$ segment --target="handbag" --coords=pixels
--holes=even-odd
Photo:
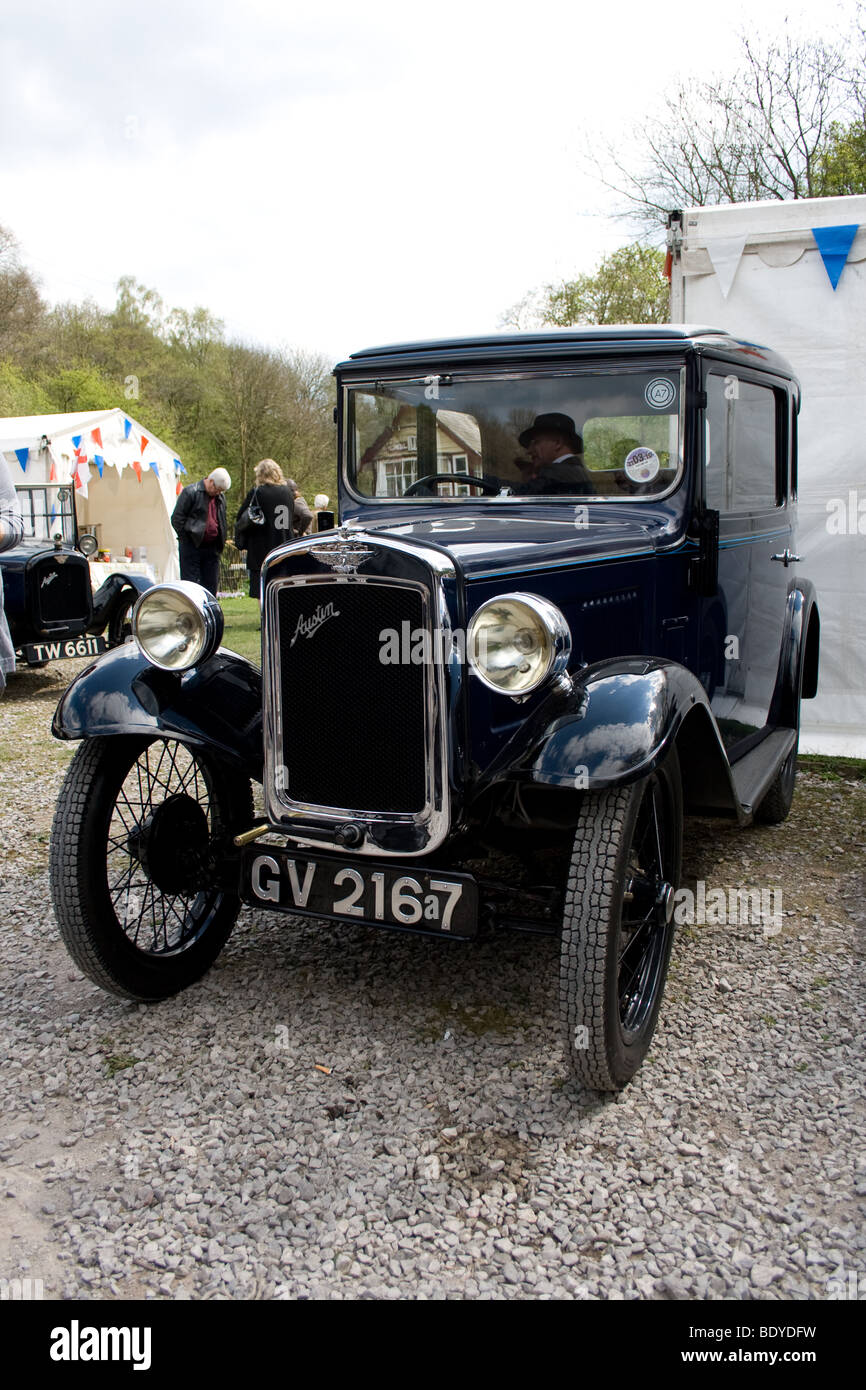
[[[241,510],[236,518],[234,536],[235,544],[239,550],[246,550],[248,546],[248,534],[250,525],[264,525],[266,517],[257,497],[257,489],[255,489],[248,505]]]
[[[265,514],[258,500],[258,489],[255,488],[250,503],[247,509],[247,517],[249,522],[255,525],[263,525],[266,519]]]

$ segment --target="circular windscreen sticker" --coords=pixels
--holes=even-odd
[[[666,409],[675,400],[676,389],[673,383],[665,378],[653,378],[648,384],[645,390],[645,400],[652,409],[660,410]]]
[[[634,483],[646,483],[652,481],[660,471],[660,463],[657,454],[651,449],[647,447],[639,447],[631,451],[624,460],[624,469],[628,478]]]

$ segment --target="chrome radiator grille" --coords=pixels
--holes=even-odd
[[[307,580],[281,584],[277,593],[273,636],[277,641],[275,680],[278,684],[280,708],[278,752],[284,769],[282,792],[291,803],[308,807],[336,808],[352,813],[405,814],[422,813],[428,800],[430,666],[421,664],[386,664],[382,662],[382,631],[416,631],[429,624],[421,586],[360,579],[345,582]]]
[[[29,570],[29,582],[36,599],[37,623],[44,628],[50,629],[50,625],[79,622],[83,627],[91,616],[91,592],[89,568],[86,559],[71,554],[58,559],[52,553],[38,559]]]

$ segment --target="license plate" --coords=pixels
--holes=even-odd
[[[346,864],[333,859],[264,847],[246,850],[242,859],[241,896],[247,904],[274,910],[374,925],[381,925],[460,938],[473,938],[477,931],[478,905],[477,885],[470,876],[421,870],[414,866]]]
[[[61,660],[96,656],[108,650],[107,640],[101,635],[84,635],[79,637],[27,644],[21,648],[26,662],[31,665],[40,665],[52,660]]]

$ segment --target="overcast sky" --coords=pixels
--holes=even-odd
[[[762,32],[779,30],[789,7],[784,0],[733,0],[705,6],[652,3],[453,0],[326,0],[316,7],[278,0],[124,3],[120,0],[4,0],[0,56],[0,139],[2,143],[0,222],[14,232],[49,301],[91,297],[109,307],[119,275],[127,273],[159,291],[168,307],[204,305],[224,321],[229,335],[265,345],[311,348],[335,360],[367,344],[495,329],[501,313],[533,286],[593,268],[600,257],[630,239],[629,229],[613,219],[614,198],[585,172],[581,158],[605,137],[623,141],[680,75],[707,76],[736,62],[736,31],[759,13]],[[852,6],[811,2],[800,23],[822,32]]]

